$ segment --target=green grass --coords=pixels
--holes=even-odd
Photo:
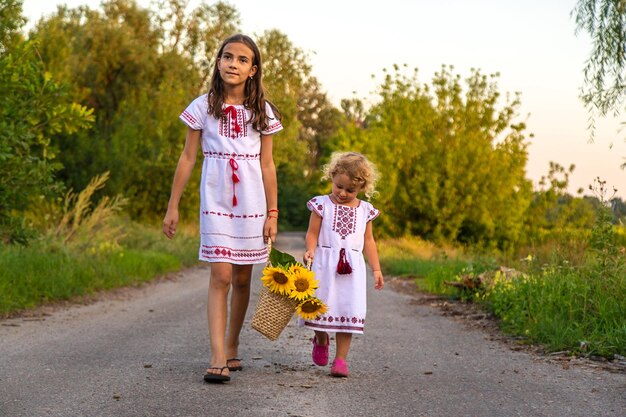
[[[126,228],[126,237],[116,246],[95,240],[90,246],[65,246],[54,241],[40,240],[27,247],[15,246],[0,246],[0,316],[7,316],[18,311],[36,307],[46,303],[91,294],[97,291],[138,284],[197,262],[197,238],[183,233],[172,242],[160,236],[160,230],[129,223]]]
[[[626,274],[621,276],[603,276],[586,269],[573,269],[553,268],[540,273],[534,273],[522,279],[499,282],[486,294],[485,301],[487,306],[500,320],[501,327],[506,333],[525,336],[529,342],[544,344],[550,352],[567,350],[586,355],[594,355],[610,357],[614,354],[626,355]]]
[[[460,251],[451,247],[439,247],[431,243],[415,237],[408,237],[399,239],[386,239],[378,243],[381,266],[385,275],[412,277],[420,289],[439,294],[454,295],[454,290],[444,285],[442,281],[451,279],[468,264],[464,259]]]
[[[453,296],[457,295],[457,291],[453,288],[445,285],[444,281],[450,281],[470,264],[466,261],[457,259],[425,259],[415,258],[381,257],[381,266],[386,274],[396,276],[407,276],[414,277],[416,284],[420,289],[437,294]]]
[[[614,354],[626,355],[626,269],[622,250],[609,242],[599,250],[574,263],[563,260],[546,265],[530,265],[525,275],[515,278],[509,278],[496,274],[494,283],[470,295],[469,299],[482,304],[497,317],[503,331],[508,334],[523,337],[529,343],[541,344],[549,351],[570,351],[575,354],[604,356],[611,359]],[[404,243],[396,241],[390,243],[381,241],[380,259],[385,275],[414,277],[416,284],[420,289],[433,293],[459,298],[465,296],[458,289],[444,285],[444,281],[453,281],[461,275],[470,274],[478,275],[482,272],[492,270],[497,264],[488,258],[478,257],[471,258],[458,253],[452,256],[432,248],[425,250],[414,242]]]

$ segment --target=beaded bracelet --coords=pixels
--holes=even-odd
[[[268,216],[268,218],[278,219],[278,216]]]
[[[278,213],[279,211],[279,209],[270,209],[269,208],[268,213],[274,212]]]

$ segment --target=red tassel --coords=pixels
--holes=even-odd
[[[346,257],[345,250],[343,247],[341,250],[340,248],[340,258],[337,267],[337,273],[343,275],[349,274],[352,273],[352,268],[348,261]]]
[[[235,193],[235,184],[241,181],[237,175],[236,175],[235,171],[238,170],[238,165],[236,161],[232,158],[229,161],[232,171],[232,175],[231,177],[233,185],[233,206],[237,206],[237,199]]]
[[[241,128],[238,122],[237,117],[237,112],[234,106],[229,106],[224,109],[225,114],[230,114],[230,116],[234,124],[234,130],[238,135],[241,131]],[[233,135],[233,139],[237,136]]]

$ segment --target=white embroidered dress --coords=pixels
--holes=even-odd
[[[313,197],[307,204],[308,209],[323,217],[312,267],[320,286],[316,291],[316,296],[322,300],[329,308],[325,314],[315,320],[303,320],[302,324],[315,330],[323,331],[353,333],[363,333],[366,313],[366,264],[363,256],[364,236],[367,223],[378,217],[380,211],[362,199],[357,207],[351,207],[334,203],[328,195]],[[352,273],[344,275],[336,273],[342,247],[345,251],[346,258],[352,268]]]
[[[266,103],[266,112],[268,116],[268,128],[262,132],[255,130],[250,122],[251,112],[242,105],[224,105],[225,115],[218,120],[208,113],[208,96],[204,94],[193,101],[180,115],[180,119],[193,130],[201,130],[201,143],[204,156],[200,189],[200,225],[201,241],[198,259],[209,262],[226,262],[234,264],[244,264],[265,263],[268,255],[263,236],[263,228],[267,213],[266,200],[260,162],[261,135],[271,135],[282,130],[282,125],[275,116],[270,106]]]

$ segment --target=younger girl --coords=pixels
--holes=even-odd
[[[336,354],[330,372],[332,376],[347,377],[349,372],[346,360],[351,342],[353,333],[363,334],[366,311],[366,268],[363,256],[364,251],[374,276],[374,288],[379,290],[385,287],[372,230],[372,222],[380,213],[371,204],[356,198],[362,190],[368,199],[373,193],[377,175],[374,165],[364,156],[355,152],[333,153],[330,163],[324,167],[324,179],[332,179],[331,194],[312,198],[307,204],[311,214],[306,239],[306,251],[303,261],[313,260],[313,269],[319,282],[316,294],[328,307],[328,312],[313,321],[304,321],[304,325],[314,329],[312,358],[315,365],[323,366],[328,363],[330,338],[327,332],[336,332]]]
[[[249,36],[238,34],[227,38],[219,49],[213,71],[209,93],[196,98],[179,117],[188,127],[185,146],[177,166],[167,211],[163,223],[163,232],[170,239],[174,237],[179,219],[178,206],[182,193],[194,166],[198,148],[201,143],[204,156],[200,193],[201,198],[200,219],[201,244],[198,259],[211,263],[207,313],[211,350],[210,365],[203,379],[208,382],[230,381],[230,371],[242,370],[241,360],[237,358],[240,333],[249,302],[252,265],[266,262],[268,256],[265,241],[276,237],[278,212],[276,171],[272,155],[272,136],[282,129],[278,113],[264,97],[261,59],[258,47]],[[231,287],[230,318],[227,313],[227,299]]]

